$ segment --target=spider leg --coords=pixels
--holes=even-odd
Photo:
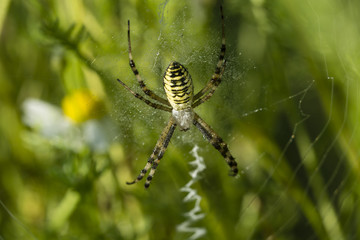
[[[225,159],[227,163],[230,166],[232,174],[231,172],[231,176],[236,176],[238,172],[237,163],[234,158],[231,154],[226,143],[222,140],[222,138],[217,135],[214,131],[204,120],[200,118],[198,114],[194,113],[194,119],[193,123],[200,131],[207,140],[218,150]]]
[[[222,42],[220,51],[219,58],[215,71],[215,72],[212,76],[211,80],[207,83],[205,87],[196,94],[193,98],[194,102],[200,98],[206,93],[210,90],[212,91],[211,95],[210,95],[206,98],[208,99],[211,97],[213,92],[214,92],[221,81],[221,76],[224,71],[225,65],[225,61],[224,59],[226,48],[224,24],[224,18],[223,13],[222,6],[220,6],[221,17],[222,29]],[[202,103],[201,101],[198,105]]]
[[[117,79],[118,82],[125,87],[125,89],[129,91],[132,95],[141,100],[148,105],[156,109],[158,109],[170,112],[172,111],[172,109],[168,107],[164,106],[160,104],[154,103],[145,98],[139,94],[130,89],[126,84],[121,81],[122,80]]]
[[[132,56],[131,44],[130,37],[130,20],[128,20],[128,44],[129,60],[129,64],[143,92],[151,98],[159,102],[168,106],[170,106],[169,102],[165,99],[157,95],[149,89],[147,87],[141,77],[135,65],[135,63]]]
[[[171,117],[167,125],[164,129],[160,136],[160,137],[156,144],[154,149],[145,166],[141,171],[137,178],[134,181],[130,182],[125,182],[128,184],[133,184],[141,180],[149,170],[150,168],[150,171],[145,183],[145,188],[148,188],[153,177],[156,171],[156,169],[160,161],[164,154],[172,136],[176,127],[175,119],[171,116]]]
[[[200,97],[192,104],[192,108],[196,108],[196,107],[210,99],[220,83],[221,83],[221,78],[223,73],[225,69],[226,61],[224,61],[224,66],[221,71],[218,81],[214,82],[214,84],[211,89],[207,94]]]

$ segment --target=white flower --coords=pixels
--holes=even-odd
[[[109,120],[105,118],[99,119],[91,119],[79,124],[76,124],[63,114],[61,108],[38,99],[28,99],[22,104],[23,114],[23,122],[34,131],[46,139],[52,144],[58,147],[66,148],[78,152],[82,151],[86,147],[97,153],[102,153],[106,152],[111,142],[113,130],[113,126]]]

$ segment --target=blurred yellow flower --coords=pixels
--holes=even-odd
[[[76,123],[81,123],[86,121],[92,119],[100,118],[104,113],[104,106],[103,101],[89,91],[90,90],[83,89],[77,90],[66,96],[64,98],[62,101],[62,108],[65,115],[69,118]]]

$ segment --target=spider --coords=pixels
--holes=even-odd
[[[129,64],[143,92],[154,101],[151,101],[143,96],[135,92],[119,79],[116,80],[128,91],[134,96],[153,108],[158,109],[172,113],[167,125],[164,129],[159,138],[152,153],[148,159],[146,164],[136,179],[130,182],[125,182],[128,184],[133,184],[138,182],[143,179],[150,169],[150,171],[146,179],[145,188],[148,188],[158,166],[164,154],[177,125],[181,131],[187,131],[192,124],[196,126],[207,140],[219,151],[231,169],[231,175],[235,176],[238,172],[237,164],[234,158],[231,154],[226,143],[214,131],[193,109],[211,98],[212,95],[219,85],[225,68],[226,62],[224,58],[226,49],[225,40],[224,19],[222,6],[220,6],[222,33],[222,37],[221,48],[217,65],[210,81],[198,93],[194,95],[194,90],[191,76],[185,67],[176,61],[172,61],[167,68],[163,77],[163,84],[167,98],[167,100],[157,95],[146,86],[139,73],[135,65],[132,55],[130,36],[130,20],[128,20],[128,44]]]

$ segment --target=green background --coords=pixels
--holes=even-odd
[[[196,110],[228,144],[239,165],[240,175],[235,178],[228,176],[228,168],[221,156],[194,128],[187,132],[176,131],[149,189],[145,190],[142,182],[129,186],[124,183],[133,179],[143,167],[169,117],[169,113],[151,109],[130,94],[117,83],[117,77],[140,93],[128,63],[127,46],[127,20],[131,19],[131,33],[134,59],[141,74],[149,87],[163,97],[162,75],[170,61],[175,60],[185,65],[191,74],[197,92],[209,81],[216,65],[221,41],[220,3],[213,0],[169,1],[89,1],[1,0],[0,5],[0,234],[0,239],[187,239],[193,234],[176,231],[177,226],[187,219],[184,214],[194,208],[194,202],[182,202],[187,193],[179,191],[191,179],[189,172],[194,168],[187,163],[194,159],[190,152],[196,144],[207,167],[193,187],[202,198],[200,205],[204,218],[190,224],[208,231],[201,239],[359,239],[359,140],[359,73],[359,39],[360,2],[352,0],[319,0],[315,1],[259,0],[245,1],[231,0],[223,2],[227,48],[227,64],[222,83],[212,98]],[[99,152],[86,145],[77,150],[59,136],[56,140],[44,137],[39,130],[24,124],[23,103],[32,97],[59,107],[65,96],[84,87],[100,96],[104,104],[99,111],[99,124],[110,140],[105,151]],[[78,124],[73,127],[81,132],[84,125]]]

